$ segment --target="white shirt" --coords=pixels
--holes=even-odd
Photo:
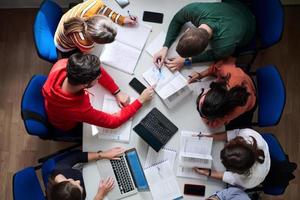
[[[227,131],[227,140],[229,141],[235,138],[235,137],[240,136],[250,143],[254,142],[253,141],[251,137],[249,136],[251,136],[255,139],[257,143],[257,147],[262,150],[263,150],[265,157],[264,162],[261,164],[257,162],[254,163],[250,170],[250,174],[248,176],[226,171],[223,176],[223,181],[232,185],[237,185],[247,189],[247,188],[251,188],[255,187],[261,183],[263,182],[269,171],[270,167],[270,156],[269,152],[268,145],[261,135],[257,132],[251,129],[234,129],[236,130]]]

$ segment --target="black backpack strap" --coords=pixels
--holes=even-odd
[[[49,128],[50,127],[48,122],[45,118],[45,117],[38,113],[33,111],[27,110],[22,110],[21,113],[22,119],[25,120],[33,120],[37,121],[41,123],[45,126]]]

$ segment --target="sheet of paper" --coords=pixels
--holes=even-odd
[[[171,166],[174,166],[175,161],[177,152],[175,150],[166,148],[162,148],[159,152],[157,152],[151,148],[148,148],[148,151],[146,159],[144,166],[144,168],[147,168],[157,163],[164,162],[162,161],[168,160]]]
[[[194,179],[207,180],[207,176],[201,175],[197,173],[192,169],[194,168],[181,167],[180,165],[177,169],[176,176],[181,177],[192,178]]]
[[[141,52],[141,51],[137,49],[118,41],[114,41],[113,43],[105,45],[104,51],[102,53],[100,57],[101,62],[105,63],[105,64],[110,66],[127,73],[132,74],[133,74],[135,68],[139,59]]]
[[[144,79],[147,81],[149,85],[155,85],[155,89],[154,89],[161,98],[165,99],[171,95],[175,93],[182,88],[187,85],[187,82],[185,78],[178,72],[172,73],[168,68],[164,67],[161,68],[161,72],[157,67],[153,67],[149,69],[143,74]]]
[[[150,190],[153,200],[172,200],[177,198],[182,197],[182,195],[178,184],[176,178],[170,165],[169,161],[165,161],[158,164],[145,169],[144,171],[150,188]]]
[[[98,132],[99,139],[103,139],[112,140],[123,142],[129,142],[132,124],[132,119],[130,119],[118,128],[114,129],[102,128],[103,127],[92,126],[92,130],[93,134],[97,132]],[[104,96],[102,111],[104,112],[111,113],[111,114],[116,113],[120,111],[120,109],[114,96],[106,94]]]
[[[138,49],[141,51],[143,48],[151,31],[152,27],[146,24],[140,23],[139,23],[135,26],[117,26],[118,31],[117,33],[116,40],[121,41],[121,42]]]
[[[154,54],[160,50],[163,46],[166,36],[166,33],[163,31],[159,33],[147,47],[146,50],[153,58],[154,56]]]

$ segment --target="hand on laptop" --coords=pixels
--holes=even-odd
[[[167,55],[168,49],[167,47],[163,47],[161,50],[156,53],[155,54],[153,60],[154,64],[158,67],[161,68],[163,65],[165,61]]]
[[[154,95],[154,91],[153,87],[149,87],[145,89],[142,93],[138,99],[139,99],[139,100],[142,104],[152,99],[153,95]]]
[[[94,200],[103,200],[104,198],[107,194],[109,192],[114,188],[114,182],[113,178],[110,177],[105,180],[101,180],[100,183],[98,191],[96,197],[95,196]]]
[[[116,94],[116,99],[118,103],[118,104],[120,107],[127,106],[130,102],[130,97],[126,94],[121,91],[120,92]]]
[[[184,65],[184,63],[185,59],[179,56],[174,58],[168,59],[166,59],[165,63],[166,67],[168,67],[172,72],[181,70],[181,69]]]
[[[116,147],[109,150],[105,151],[102,151],[100,157],[103,159],[118,160],[119,160],[121,155],[125,152],[125,149],[121,147]]]

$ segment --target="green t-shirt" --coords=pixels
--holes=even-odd
[[[212,49],[203,52],[196,56],[192,57],[193,62],[209,61],[218,60],[229,56],[233,54],[237,47],[241,47],[249,43],[255,34],[255,18],[247,7],[241,3],[233,0],[225,0],[221,3],[191,3],[181,9],[173,18],[169,26],[164,46],[169,48],[176,39],[182,27],[186,22],[190,22],[197,27],[203,24],[207,24],[213,31],[213,35],[210,41]]]

